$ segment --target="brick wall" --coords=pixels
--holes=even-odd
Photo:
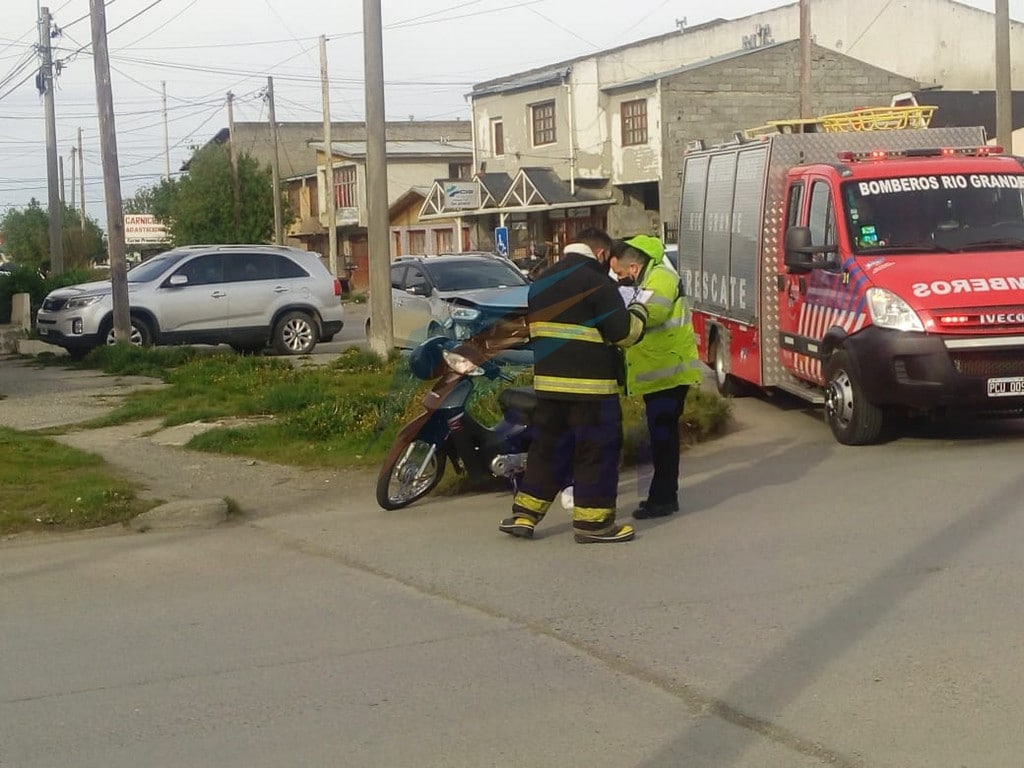
[[[762,125],[771,120],[797,118],[799,111],[799,41],[795,41],[691,70],[665,79],[662,84],[662,100],[664,163],[661,193],[662,221],[675,228],[679,204],[681,159],[688,142],[703,138],[711,144],[731,139],[733,132]],[[814,45],[811,83],[812,113],[818,115],[849,110],[857,107],[888,105],[893,94],[918,89],[918,82]]]

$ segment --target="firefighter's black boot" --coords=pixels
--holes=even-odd
[[[527,538],[533,538],[536,523],[531,518],[520,516],[511,516],[500,521],[499,526],[500,531],[516,537]]]
[[[584,530],[576,529],[574,537],[576,542],[584,544],[589,543],[612,543],[630,541],[635,537],[635,531],[632,525],[626,524],[599,531],[593,532]]]

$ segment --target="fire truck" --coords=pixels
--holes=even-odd
[[[862,110],[805,121],[782,121],[735,135],[733,141],[709,148],[699,144],[684,154],[679,225],[679,268],[692,308],[699,349],[723,394],[738,395],[755,388],[786,391],[824,407],[825,419],[838,442],[854,446],[877,442],[894,414],[958,410],[1020,414],[1024,401],[1024,161],[986,143],[984,128],[929,128],[929,108],[911,107]]]

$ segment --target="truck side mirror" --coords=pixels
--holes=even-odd
[[[833,244],[819,245],[812,245],[810,228],[804,227],[791,227],[785,232],[784,249],[784,262],[790,274],[805,274],[818,267],[833,268],[835,264],[834,255],[837,247]],[[820,254],[825,256],[815,259]]]

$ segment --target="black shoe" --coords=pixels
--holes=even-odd
[[[663,502],[655,502],[653,503],[648,500],[640,501],[639,507],[631,515],[636,519],[648,519],[667,516],[679,511],[679,505],[677,501]]]
[[[533,538],[535,526],[534,522],[528,518],[524,517],[517,517],[513,516],[500,521],[499,526],[500,531],[516,537],[527,538]]]
[[[632,525],[626,524],[627,525],[618,526],[610,530],[598,533],[593,533],[577,530],[574,537],[576,542],[581,544],[590,543],[610,543],[630,541],[635,537],[635,530]]]

